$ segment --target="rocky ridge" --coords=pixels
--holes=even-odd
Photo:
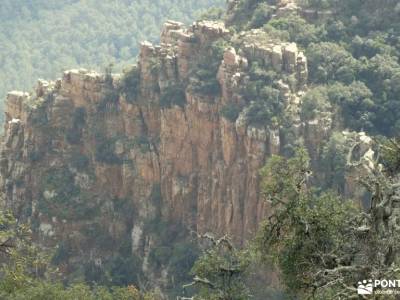
[[[222,22],[200,21],[189,27],[169,20],[163,27],[160,46],[145,42],[141,44],[138,65],[125,75],[101,74],[81,69],[66,71],[61,79],[51,82],[40,80],[33,93],[12,92],[7,95],[5,132],[1,147],[0,168],[0,187],[4,205],[34,224],[39,239],[51,244],[58,238],[73,240],[77,247],[85,247],[90,258],[99,260],[114,249],[103,249],[94,243],[83,232],[94,224],[101,224],[104,234],[119,243],[129,237],[133,252],[142,253],[146,258],[153,241],[146,228],[147,222],[159,214],[194,231],[232,234],[240,243],[254,234],[258,224],[269,210],[261,196],[259,170],[271,155],[281,153],[290,140],[280,124],[252,125],[247,118],[248,102],[241,91],[249,81],[249,67],[255,60],[265,69],[270,69],[283,76],[276,82],[286,114],[290,115],[290,128],[296,138],[303,138],[314,160],[318,158],[324,141],[328,139],[333,128],[341,125],[334,122],[330,112],[321,112],[315,120],[301,122],[299,115],[299,104],[307,88],[307,59],[295,44],[261,39],[259,29],[243,33],[239,43],[232,42],[233,35]],[[214,44],[222,41],[227,43],[213,79],[218,82],[218,93],[204,93],[195,88],[203,82],[192,71],[207,66]],[[235,121],[225,117],[220,112],[228,105],[237,105],[244,107]],[[82,210],[89,214],[90,218],[81,215]],[[145,258],[143,269],[148,268]],[[370,150],[362,148],[363,154]]]

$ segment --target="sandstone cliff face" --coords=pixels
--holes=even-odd
[[[66,71],[61,78],[53,82],[39,81],[34,93],[11,92],[7,96],[5,134],[1,145],[0,168],[0,190],[4,204],[20,217],[31,221],[38,239],[51,246],[60,240],[68,240],[75,253],[82,252],[79,257],[70,257],[66,268],[85,259],[93,260],[99,265],[122,244],[128,241],[132,251],[143,257],[143,271],[149,271],[149,251],[155,242],[148,223],[161,216],[188,229],[202,233],[231,234],[239,244],[253,235],[259,223],[270,211],[260,194],[259,170],[271,155],[282,153],[287,145],[300,138],[307,147],[314,162],[318,161],[324,144],[337,124],[333,124],[331,112],[320,112],[315,120],[304,122],[300,119],[299,106],[307,89],[307,59],[294,43],[282,43],[264,36],[260,30],[253,30],[235,37],[222,23],[204,21],[198,22],[187,28],[181,23],[168,21],[163,28],[160,46],[143,41],[137,66],[124,75],[100,74],[82,69]],[[271,70],[280,76],[275,84],[288,121],[285,125],[267,120],[264,125],[254,125],[248,120],[249,103],[242,91],[251,82],[250,70],[254,61],[264,70]],[[216,60],[217,68],[212,75],[200,76],[198,70],[206,69],[214,63],[213,50],[215,43],[223,44],[223,54]],[[243,108],[236,118],[229,118],[223,115],[224,107],[237,106]],[[211,81],[212,93],[199,89],[205,82]],[[346,190],[349,194],[354,193],[354,183],[349,180]]]
[[[304,89],[307,77],[306,59],[294,44],[268,44],[246,43],[238,56],[234,47],[226,49],[219,67],[218,78],[222,92],[217,95],[204,95],[185,88],[186,104],[182,106],[160,107],[160,95],[168,86],[190,82],[190,71],[199,61],[199,57],[206,55],[208,47],[214,42],[221,39],[229,40],[229,32],[222,23],[201,21],[188,28],[179,23],[170,21],[165,24],[159,47],[146,42],[142,43],[138,67],[140,76],[136,102],[127,101],[125,94],[117,92],[120,79],[116,76],[107,79],[102,75],[84,70],[73,70],[65,72],[62,79],[51,83],[40,81],[34,94],[10,93],[7,99],[5,134],[2,153],[2,185],[6,203],[20,214],[24,210],[28,211],[26,217],[39,213],[36,202],[53,191],[43,191],[43,177],[50,168],[66,167],[73,174],[75,183],[82,189],[93,192],[101,198],[128,199],[135,207],[138,213],[133,222],[142,222],[151,212],[149,197],[154,186],[159,185],[161,189],[163,213],[174,220],[181,220],[191,228],[203,232],[229,233],[241,238],[251,236],[265,212],[264,204],[259,195],[259,170],[269,155],[280,153],[280,128],[256,127],[248,126],[243,114],[234,123],[221,116],[220,109],[224,104],[242,101],[238,89],[245,79],[249,61],[260,60],[266,65],[270,65],[277,71],[295,75],[297,84],[294,88],[282,83],[288,105],[294,101],[298,92]],[[109,155],[115,156],[116,162],[101,161],[96,155],[96,149],[99,145],[98,136],[102,136],[106,144],[101,146],[111,149]],[[72,168],[70,158],[78,153],[87,159],[89,173]],[[57,230],[58,226],[52,222],[64,222],[49,215],[51,224]],[[78,137],[72,143],[69,135]]]
[[[53,82],[40,80],[33,93],[11,92],[7,95],[5,133],[0,146],[0,190],[2,203],[19,217],[31,222],[37,240],[48,246],[68,247],[68,258],[61,261],[60,268],[67,274],[76,270],[75,266],[91,260],[98,267],[127,243],[131,252],[141,257],[141,269],[159,285],[168,285],[168,267],[152,268],[151,249],[157,247],[157,238],[154,234],[154,220],[165,219],[199,233],[231,234],[238,244],[253,236],[259,223],[271,211],[260,195],[260,169],[271,155],[284,153],[288,146],[299,140],[309,149],[316,177],[324,178],[319,172],[321,154],[333,131],[342,131],[341,125],[334,122],[333,112],[317,112],[315,120],[301,121],[299,108],[307,88],[307,59],[295,43],[283,43],[264,35],[260,29],[234,35],[220,22],[200,21],[187,28],[179,22],[169,21],[163,27],[160,46],[143,41],[137,65],[124,75],[102,74],[81,69],[66,71],[61,78]],[[264,71],[271,71],[279,75],[273,84],[278,91],[286,123],[267,120],[257,126],[248,119],[252,101],[242,91],[251,84],[251,72],[255,63]],[[364,134],[342,132],[347,148],[359,143],[353,154],[358,160],[373,161],[372,141]],[[344,193],[361,199],[364,191],[356,189],[355,175],[360,175],[359,170],[349,170],[345,177]],[[297,8],[288,0],[286,5],[278,6],[277,15]],[[225,107],[240,107],[238,115],[232,118],[224,114]],[[215,44],[223,51],[215,62]],[[174,240],[179,233],[179,227],[166,239]]]

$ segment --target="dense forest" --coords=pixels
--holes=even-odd
[[[8,91],[15,90],[30,90],[38,78],[50,79],[56,77],[66,68],[83,67],[103,71],[110,63],[114,63],[114,71],[120,71],[131,63],[135,62],[139,43],[144,40],[154,41],[158,40],[162,23],[168,19],[172,19],[187,23],[192,22],[211,6],[224,4],[224,0],[206,0],[196,1],[168,0],[146,1],[122,0],[105,1],[55,0],[36,0],[32,1],[18,0],[7,0],[2,2],[0,9],[1,28],[0,33],[0,95],[3,100]]]
[[[381,2],[371,1],[311,0],[299,1],[306,12],[316,10],[328,12],[332,17],[325,20],[313,20],[314,16],[291,16],[270,19],[272,13],[270,5],[280,1],[241,1],[228,20],[237,30],[248,30],[252,28],[260,28],[276,39],[296,42],[304,50],[307,57],[310,74],[310,89],[304,103],[304,110],[324,110],[327,106],[332,105],[340,108],[347,127],[356,130],[364,130],[374,134],[395,135],[399,130],[399,92],[398,88],[400,75],[399,55],[400,47],[400,25],[398,21],[400,10],[400,5],[398,1],[392,0]],[[306,112],[303,116],[308,117]]]
[[[197,300],[298,299],[360,299],[357,288],[370,279],[397,279],[400,274],[400,139],[400,4],[398,0],[306,0],[290,1],[268,0],[228,0],[226,13],[218,8],[204,9],[224,1],[105,1],[101,2],[69,0],[62,3],[55,1],[11,1],[2,6],[0,14],[7,32],[3,32],[3,88],[29,88],[37,77],[51,77],[65,67],[81,66],[98,69],[108,66],[105,73],[96,79],[85,73],[69,73],[62,84],[72,84],[83,78],[101,95],[84,107],[74,107],[58,94],[57,86],[28,101],[32,131],[40,138],[30,140],[26,147],[12,139],[19,133],[20,120],[11,119],[1,167],[2,174],[12,174],[4,184],[3,194],[10,199],[28,182],[39,185],[37,206],[21,205],[20,213],[28,223],[16,221],[10,213],[0,214],[0,252],[2,260],[0,294],[4,299],[112,299],[136,300],[185,299]],[[259,195],[263,204],[252,210],[267,208],[262,221],[249,238],[239,229],[239,236],[211,232],[199,233],[193,227],[169,217],[187,206],[190,221],[204,219],[220,224],[212,218],[214,207],[204,214],[196,201],[208,185],[200,187],[202,164],[206,165],[205,180],[215,182],[215,190],[227,182],[215,175],[231,168],[245,182],[246,170],[256,166],[257,190],[238,197],[240,214],[252,193]],[[161,22],[168,18],[189,22],[200,15],[222,23],[199,24],[186,32],[175,23],[168,24],[181,43],[157,48],[149,45],[142,58],[144,63],[130,67],[119,77],[113,77],[110,62],[117,71],[136,61],[138,40],[157,40]],[[62,236],[54,250],[39,246],[34,239],[47,228],[40,223],[43,219],[56,227],[73,224],[83,232]],[[121,176],[114,183],[125,180],[144,192],[149,185],[149,196],[133,196],[98,188],[93,182],[103,182],[97,175],[108,176],[107,172]],[[244,147],[232,139],[223,145],[196,148],[196,143],[209,133],[211,127],[218,127],[215,139],[231,130],[238,141],[241,134],[245,137]],[[175,143],[175,135],[184,135],[182,148],[189,144],[190,155],[179,157],[181,149],[167,146]],[[24,166],[38,170],[42,176],[37,182],[26,179]],[[281,65],[277,68],[266,53],[278,45]],[[218,216],[234,219],[233,204],[227,201]],[[264,132],[277,132],[275,140],[282,141],[276,149],[265,150],[274,140],[265,138]],[[50,117],[65,110],[73,125]],[[181,202],[173,203],[172,213],[167,210],[169,191]],[[172,154],[165,166],[160,159],[166,147]],[[190,62],[175,56],[177,47]],[[257,151],[266,153],[257,167]],[[385,292],[385,287],[377,285],[374,291]],[[246,147],[255,152],[234,152]],[[66,106],[59,105],[55,99],[65,100]],[[118,122],[124,119],[130,132]],[[208,165],[218,161],[217,171]],[[190,137],[192,127],[201,129]],[[230,152],[252,157],[235,157]],[[174,168],[178,173],[161,173]],[[301,61],[306,58],[307,64],[301,69]],[[203,160],[194,160],[199,151]],[[196,170],[186,172],[192,163]],[[262,145],[257,148],[257,139],[262,139]],[[81,251],[82,244],[91,251]]]

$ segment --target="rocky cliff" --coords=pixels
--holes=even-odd
[[[38,239],[54,246],[57,240],[67,240],[75,251],[101,265],[103,258],[128,240],[132,251],[144,256],[143,269],[147,269],[149,250],[154,243],[148,223],[160,216],[193,231],[231,234],[239,243],[253,235],[259,222],[269,211],[260,194],[259,170],[271,155],[283,153],[295,140],[303,140],[316,164],[324,144],[329,138],[333,128],[340,129],[329,111],[321,112],[312,120],[301,120],[299,106],[307,89],[307,59],[294,43],[286,43],[272,38],[260,30],[252,30],[238,34],[231,31],[221,22],[201,21],[187,27],[178,22],[168,21],[163,27],[160,46],[143,41],[137,65],[122,75],[107,73],[101,74],[81,69],[65,71],[61,79],[49,82],[40,80],[33,93],[11,92],[7,96],[5,132],[1,147],[0,184],[3,204],[21,217],[31,222]],[[273,83],[264,82],[264,86],[271,86],[285,122],[267,119],[260,123],[252,120],[252,116],[258,113],[246,91],[259,71],[273,74]],[[80,260],[71,256],[69,263]],[[346,189],[351,192],[351,184]]]
[[[167,22],[164,27],[160,46],[154,46],[146,42],[142,43],[138,67],[138,82],[134,102],[120,90],[121,77],[109,74],[110,78],[100,74],[83,70],[66,71],[61,79],[54,82],[40,81],[34,94],[10,92],[7,99],[5,135],[2,160],[2,177],[6,202],[18,212],[23,208],[35,213],[39,212],[37,202],[44,197],[51,199],[52,190],[43,190],[42,178],[49,169],[66,167],[72,175],[74,182],[82,189],[92,190],[109,198],[129,199],[139,210],[138,222],[149,213],[147,202],[155,185],[160,185],[164,213],[174,219],[178,219],[200,231],[228,232],[240,237],[249,236],[255,229],[264,212],[264,205],[258,193],[258,173],[268,155],[279,153],[281,146],[279,128],[248,126],[243,113],[234,123],[220,115],[222,105],[244,101],[237,91],[239,86],[245,82],[249,61],[260,60],[278,71],[294,76],[296,83],[293,88],[281,81],[280,86],[287,106],[296,103],[307,79],[306,59],[294,44],[254,43],[244,43],[240,56],[232,46],[225,50],[217,76],[222,92],[214,96],[191,90],[191,68],[199,63],[199,57],[204,56],[211,44],[220,39],[229,39],[230,33],[222,23],[200,22],[189,28],[175,22]],[[169,87],[184,86],[184,105],[160,106],[160,98]],[[82,156],[93,174],[88,174],[71,165],[74,156]],[[102,149],[108,157],[99,159]]]

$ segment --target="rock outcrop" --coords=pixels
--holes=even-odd
[[[193,231],[233,235],[239,244],[253,235],[259,223],[270,212],[260,194],[259,170],[272,154],[280,154],[290,140],[280,124],[265,121],[265,125],[253,125],[248,119],[249,102],[242,92],[248,83],[251,64],[256,61],[260,68],[280,74],[276,87],[286,112],[292,121],[290,129],[295,139],[303,138],[315,160],[333,127],[330,113],[324,114],[304,125],[299,118],[299,104],[307,88],[307,60],[296,44],[262,39],[258,30],[247,32],[242,42],[232,42],[229,30],[220,22],[198,22],[187,28],[179,22],[169,21],[163,27],[160,45],[142,42],[138,64],[124,75],[102,74],[82,69],[66,71],[61,78],[53,82],[40,80],[33,93],[11,92],[7,96],[5,132],[1,147],[0,190],[4,204],[20,217],[31,221],[38,239],[53,245],[58,240],[69,240],[78,249],[86,249],[86,257],[97,262],[114,251],[116,247],[107,248],[93,242],[94,237],[112,240],[116,246],[129,239],[132,251],[143,255],[143,269],[148,271],[148,254],[153,244],[149,224],[160,215]],[[229,118],[221,112],[229,106],[242,108],[237,117]],[[215,60],[214,53],[217,44],[223,54]],[[209,70],[215,63],[218,67],[211,76]]]

